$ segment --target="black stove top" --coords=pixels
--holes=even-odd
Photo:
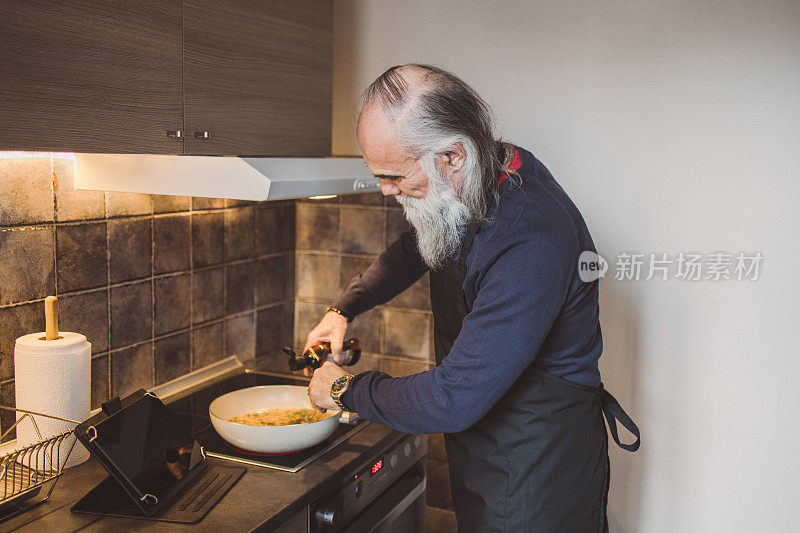
[[[300,378],[285,377],[269,373],[247,372],[234,376],[199,389],[180,399],[166,404],[171,413],[179,419],[208,454],[213,457],[220,457],[249,465],[276,469],[295,473],[323,454],[365,427],[369,423],[360,419],[351,424],[340,423],[332,435],[316,446],[290,454],[267,456],[256,454],[250,454],[235,448],[225,441],[214,429],[209,418],[208,408],[211,402],[218,397],[229,392],[249,387],[264,385],[298,385],[307,386],[308,381]]]

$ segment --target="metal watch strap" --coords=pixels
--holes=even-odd
[[[350,383],[355,375],[351,374],[347,374],[346,376],[342,376],[333,381],[332,388],[339,380],[346,379],[346,383],[343,389],[337,392],[331,391],[330,395],[332,399],[337,406],[343,411],[348,411],[347,407],[342,403],[340,399],[342,394],[344,394],[349,388]]]

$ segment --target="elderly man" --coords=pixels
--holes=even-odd
[[[601,531],[607,528],[606,505],[609,477],[604,411],[617,444],[615,417],[637,436],[636,444],[623,446],[633,452],[638,446],[638,429],[601,385],[597,362],[602,350],[598,305],[598,280],[583,282],[578,273],[580,253],[596,250],[580,212],[542,163],[525,149],[495,140],[489,107],[467,84],[448,72],[427,65],[404,65],[387,70],[364,92],[357,136],[367,165],[381,183],[382,193],[396,197],[412,227],[354,281],[308,336],[309,345],[330,340],[336,362],[349,320],[374,306],[386,303],[429,271],[434,322],[436,368],[397,379],[375,370],[352,376],[330,361],[315,371],[309,390],[313,403],[323,409],[348,409],[367,419],[407,433],[444,433],[455,511],[460,531]]]

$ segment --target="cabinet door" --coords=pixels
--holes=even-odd
[[[319,156],[329,154],[331,149],[332,62],[332,1],[326,0],[184,0],[184,106],[186,130],[185,153],[213,155],[266,155]]]
[[[0,150],[31,150],[42,151],[183,153],[183,139],[167,137],[167,130],[182,130],[181,41],[181,0],[51,0],[2,0],[0,8]]]

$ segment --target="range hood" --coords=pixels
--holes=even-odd
[[[379,191],[379,184],[360,157],[298,158],[158,155],[146,154],[97,154],[75,153],[74,188],[170,195],[223,198],[259,201]]]

